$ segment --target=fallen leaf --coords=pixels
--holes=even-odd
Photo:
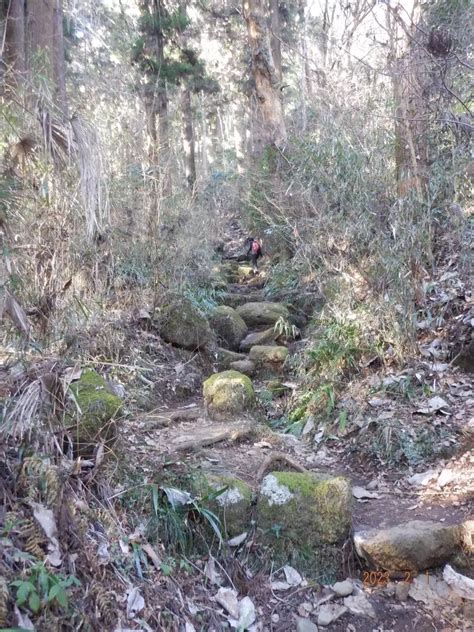
[[[229,619],[229,624],[233,627],[237,628],[239,631],[248,629],[254,622],[256,618],[256,614],[255,607],[251,599],[247,596],[240,601],[239,606],[239,613],[238,620]]]
[[[188,504],[192,501],[192,497],[190,493],[185,491],[180,490],[175,488],[165,487],[160,487],[165,493],[170,504],[174,508]]]
[[[410,485],[417,487],[418,486],[425,486],[431,481],[437,477],[440,471],[436,469],[427,470],[427,471],[415,474],[408,478],[407,481]]]
[[[48,509],[39,503],[32,502],[33,514],[43,530],[48,539],[48,548],[49,552],[46,559],[53,566],[58,567],[62,564],[59,542],[57,538],[57,528],[53,511]]]
[[[244,542],[247,537],[247,532],[245,532],[241,534],[229,540],[228,540],[227,544],[231,547],[237,547]]]
[[[34,626],[28,615],[21,612],[15,604],[14,608],[15,616],[17,621],[17,625],[23,630],[35,630]]]
[[[302,582],[302,578],[298,571],[289,565],[284,565],[283,570],[285,575],[286,581],[290,586],[299,586]]]
[[[210,557],[205,566],[204,571],[205,576],[214,584],[219,585],[222,583],[222,577],[217,573],[216,568],[214,557]]]
[[[354,486],[352,489],[352,494],[357,500],[366,499],[379,499],[380,495],[374,492],[369,491],[359,486]]]
[[[217,603],[222,606],[233,619],[239,619],[240,613],[237,591],[229,588],[225,588],[221,587],[218,591],[214,598]]]
[[[431,414],[438,411],[449,408],[449,404],[442,398],[438,396],[435,396],[429,399],[426,406],[417,410],[416,412],[422,414]]]
[[[162,561],[151,544],[147,543],[143,543],[145,544],[142,544],[142,549],[148,556],[157,570],[161,570]]]
[[[145,602],[139,591],[139,587],[133,587],[130,591],[128,595],[127,602],[127,617],[132,620],[145,606]]]

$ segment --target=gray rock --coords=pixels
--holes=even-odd
[[[240,360],[230,363],[230,369],[237,371],[251,377],[255,374],[256,368],[255,364],[253,361],[246,359]]]
[[[353,614],[357,616],[364,616],[376,619],[376,614],[374,609],[372,605],[365,595],[361,591],[361,593],[344,598],[344,606]]]
[[[262,331],[249,333],[240,343],[240,350],[244,352],[248,352],[253,346],[258,345],[263,345],[268,344],[274,342],[277,335],[272,327]]]
[[[395,589],[395,596],[397,600],[403,602],[407,600],[408,598],[410,588],[410,584],[407,582],[401,581],[396,584]]]
[[[289,318],[289,311],[285,305],[278,303],[256,302],[250,302],[238,307],[237,311],[246,323],[248,327],[266,327],[273,326],[278,321],[280,317],[287,319]]]
[[[196,350],[205,347],[214,340],[207,318],[188,301],[184,299],[164,307],[158,318],[154,319],[154,324],[157,326],[162,339],[178,347],[190,350]]]
[[[216,334],[220,344],[233,350],[238,350],[241,340],[246,336],[248,329],[244,321],[234,308],[226,306],[219,306],[211,313],[210,322],[211,327]]]
[[[380,530],[375,529],[354,533],[354,542],[357,553],[373,568],[389,570],[412,571],[423,570],[436,566],[440,566],[451,558],[459,548],[461,540],[461,529],[457,526],[447,526],[434,522],[413,521],[400,525]]]
[[[230,368],[230,364],[233,362],[239,361],[247,359],[246,355],[242,353],[238,353],[233,351],[222,348],[217,348],[217,361],[220,369],[225,370]]]
[[[346,597],[350,595],[354,591],[354,586],[351,580],[347,579],[344,581],[335,583],[332,587],[332,590],[340,597]]]
[[[338,604],[324,604],[319,608],[317,623],[321,626],[327,626],[336,620],[346,612],[347,612],[347,608]]]
[[[300,617],[297,619],[296,632],[318,632],[318,627],[312,622],[308,619]]]

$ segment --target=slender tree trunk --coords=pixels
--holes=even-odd
[[[195,147],[193,120],[193,116],[190,87],[186,84],[183,88],[181,101],[183,122],[183,139],[185,159],[185,173],[188,186],[192,189],[194,188],[196,181]]]
[[[281,148],[286,142],[286,132],[278,76],[273,59],[267,17],[264,8],[264,0],[243,0],[243,11],[247,26],[249,43],[252,56],[252,72],[258,107],[259,127],[257,143],[256,141],[257,153],[261,153],[265,146],[273,144]]]

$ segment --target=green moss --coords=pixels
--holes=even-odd
[[[284,472],[274,472],[270,475],[276,480],[274,487],[280,495],[273,496],[266,486],[267,477],[264,479],[257,509],[257,525],[262,531],[263,542],[268,548],[273,559],[283,563],[299,560],[307,572],[316,575],[322,572],[328,572],[328,560],[332,560],[331,573],[337,573],[340,558],[339,547],[350,532],[351,520],[351,489],[348,481],[342,477],[333,477],[327,474]]]
[[[230,414],[242,412],[245,409],[250,407],[254,404],[255,398],[254,390],[251,380],[245,375],[234,370],[228,370],[213,375],[204,382],[203,388],[203,392],[206,405],[210,414],[217,417],[224,417]]]
[[[80,379],[70,384],[69,390],[73,397],[75,402],[69,413],[70,420],[76,422],[75,435],[76,447],[81,454],[87,453],[96,446],[98,440],[112,441],[116,436],[116,427],[113,420],[121,411],[121,400],[108,389],[106,381],[96,372],[91,369],[86,369],[82,374]]]
[[[203,503],[217,515],[221,521],[225,537],[233,537],[246,531],[249,527],[253,497],[253,490],[247,483],[233,476],[208,474],[201,476],[194,481],[194,489],[203,499]],[[219,491],[227,487],[227,490],[214,499],[215,492]]]

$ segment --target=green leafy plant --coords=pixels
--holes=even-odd
[[[282,316],[275,322],[274,329],[275,334],[288,340],[293,340],[297,338],[300,334],[300,330],[294,325],[287,320]]]
[[[200,533],[200,526],[207,526],[216,537],[220,545],[223,541],[221,524],[217,515],[206,506],[226,491],[226,487],[199,498],[195,498],[187,492],[178,489],[167,487],[160,487],[153,483],[150,488],[152,515],[148,522],[147,531],[149,539],[155,539],[159,536],[169,550],[175,550],[181,554],[189,553],[196,541],[196,536],[200,535],[205,537],[204,530]]]
[[[68,589],[72,586],[81,586],[80,582],[76,577],[71,575],[66,577],[52,572],[47,569],[43,563],[37,563],[29,569],[26,577],[21,579],[14,580],[11,584],[16,590],[16,603],[19,607],[24,606],[28,607],[31,612],[35,614],[46,608],[54,608],[58,607],[67,610],[69,602],[68,599]]]

